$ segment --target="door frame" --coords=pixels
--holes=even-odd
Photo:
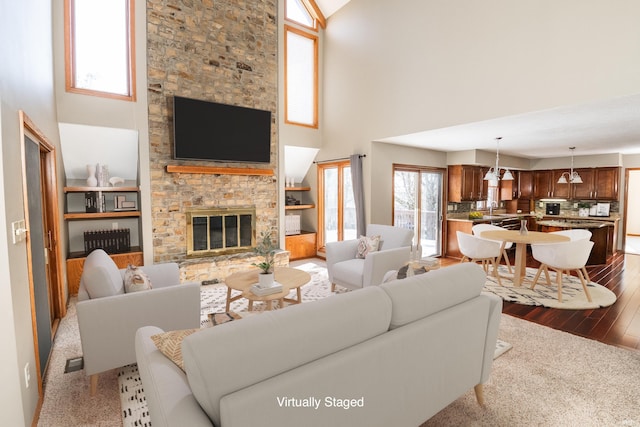
[[[621,245],[621,251],[625,253],[626,245],[627,228],[628,214],[629,192],[629,187],[630,171],[640,171],[640,168],[630,167],[632,168],[625,168],[624,181],[624,207],[622,221],[622,232],[621,237],[622,241],[620,247]],[[618,248],[614,248],[614,253],[616,249]]]
[[[50,249],[48,255],[48,276],[50,280],[49,287],[53,301],[54,319],[52,323],[52,340],[55,335],[60,319],[66,315],[66,295],[63,291],[63,262],[60,244],[60,213],[59,209],[56,160],[56,148],[46,136],[24,112],[19,110],[22,165],[23,197],[26,232],[26,248],[32,322],[36,367],[39,395],[42,400],[43,393],[41,369],[39,357],[34,288],[32,250],[29,229],[29,213],[27,191],[26,158],[25,147],[28,138],[39,145],[40,154],[45,158],[40,163],[42,175],[42,201],[47,206],[44,210],[43,221],[50,232],[49,243]]]

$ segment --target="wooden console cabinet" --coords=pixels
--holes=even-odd
[[[76,295],[78,292],[81,275],[86,257],[75,257],[73,258],[68,258],[66,262],[67,266],[67,273],[68,289],[69,295]],[[142,266],[144,262],[143,253],[139,248],[132,248],[132,252],[117,254],[111,254],[110,256],[121,270],[131,264],[137,266]]]
[[[294,260],[315,257],[317,249],[317,232],[302,231],[301,234],[295,235],[290,235],[285,237],[286,250],[290,252],[289,260]]]

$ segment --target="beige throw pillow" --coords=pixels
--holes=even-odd
[[[151,339],[159,350],[182,370],[184,371],[184,367],[181,346],[182,340],[186,337],[202,329],[195,328],[197,329],[189,329],[165,332],[160,334],[152,335]]]
[[[375,236],[371,236],[369,237],[365,236],[361,236],[358,240],[357,258],[361,258],[364,259],[368,253],[377,251],[379,247],[381,235],[377,235]]]
[[[137,267],[130,264],[127,268],[124,274],[124,284],[126,293],[148,290],[152,288],[151,282],[148,276],[144,273],[140,267]]]

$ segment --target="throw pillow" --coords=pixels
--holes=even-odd
[[[357,258],[365,258],[368,253],[378,251],[381,236],[377,235],[369,237],[365,236],[362,236],[358,239]]]
[[[126,293],[148,290],[152,288],[152,284],[148,276],[143,272],[141,268],[129,264],[124,274],[124,284]]]
[[[160,352],[161,352],[174,363],[184,372],[183,355],[182,357],[181,344],[183,339],[188,336],[200,330],[201,329],[187,329],[185,330],[181,330],[165,332],[160,334],[153,335],[150,337]]]

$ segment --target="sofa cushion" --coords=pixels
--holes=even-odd
[[[486,274],[480,266],[474,263],[462,263],[404,279],[391,281],[380,286],[390,297],[393,308],[391,322],[391,329],[399,327],[473,298],[479,295],[483,288],[486,278]]]
[[[87,257],[84,263],[81,281],[89,296],[92,299],[116,295],[124,293],[124,286],[121,274],[116,264],[103,249],[98,249],[91,252]]]
[[[182,357],[181,345],[184,338],[202,329],[197,328],[195,329],[188,329],[164,332],[150,336],[150,338],[154,343],[158,349],[163,354],[174,363],[182,370],[184,371],[183,356]]]
[[[194,396],[215,425],[221,425],[220,412],[220,399],[226,395],[364,341],[388,331],[391,314],[391,302],[385,292],[377,287],[371,287],[353,292],[336,295],[322,300],[296,305],[250,317],[238,322],[231,322],[185,337],[182,346],[185,370]]]

